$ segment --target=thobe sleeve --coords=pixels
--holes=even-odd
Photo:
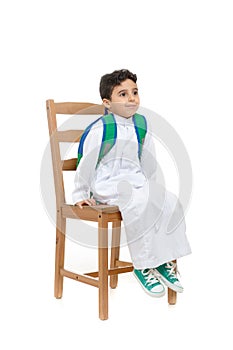
[[[91,184],[95,176],[96,167],[98,160],[102,139],[103,131],[103,124],[101,120],[93,125],[87,136],[84,141],[83,150],[83,155],[76,170],[74,182],[74,189],[72,193],[72,200],[73,204],[74,204],[83,200],[90,198],[90,190]]]
[[[156,158],[155,146],[153,134],[148,130],[147,131],[145,139],[142,150],[141,161],[141,166],[144,173],[147,178],[149,179],[155,176],[156,176],[157,163]]]

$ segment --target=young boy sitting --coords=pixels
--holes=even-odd
[[[175,195],[167,191],[157,183],[155,176],[156,168],[156,163],[153,138],[145,117],[137,113],[140,102],[137,84],[137,76],[126,69],[115,71],[102,77],[100,83],[100,94],[104,105],[108,113],[90,125],[85,131],[80,141],[79,149],[78,162],[75,178],[75,188],[73,192],[73,203],[81,208],[85,205],[94,205],[100,203],[118,206],[123,218],[128,245],[134,269],[134,275],[147,293],[152,296],[159,297],[165,294],[164,284],[176,292],[182,292],[183,288],[177,276],[176,266],[173,261],[191,252],[185,233],[185,224],[181,206]],[[182,218],[168,233],[168,226],[172,216]]]

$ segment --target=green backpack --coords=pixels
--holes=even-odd
[[[99,154],[98,160],[96,165],[96,169],[103,158],[112,148],[115,145],[117,136],[117,126],[114,115],[112,113],[103,116],[99,118],[92,123],[85,129],[80,141],[78,150],[77,165],[78,166],[81,159],[83,155],[83,150],[84,142],[93,125],[102,119],[103,125],[103,132],[102,141]],[[147,130],[147,124],[146,120],[144,116],[136,113],[133,117],[133,121],[135,130],[137,136],[138,144],[138,156],[140,160],[142,152],[142,147],[144,142]]]

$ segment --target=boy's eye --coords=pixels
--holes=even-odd
[[[138,95],[138,91],[134,91],[134,95]]]
[[[120,96],[125,97],[126,95],[125,91],[124,93],[123,91],[120,95]]]

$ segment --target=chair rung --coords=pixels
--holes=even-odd
[[[58,142],[79,142],[83,132],[83,130],[66,130],[64,131],[57,131],[56,135]]]
[[[133,268],[133,264],[130,262],[123,261],[118,260],[117,259],[116,264],[117,267],[132,266]]]
[[[70,278],[80,282],[84,283],[97,287],[99,287],[99,281],[91,277],[89,277],[79,274],[74,273],[70,271],[68,271],[64,269],[60,269],[60,273],[62,276]]]
[[[75,114],[86,115],[102,115],[104,112],[104,106],[102,105],[90,103],[73,102],[57,102],[55,103],[54,104],[56,113],[59,114],[71,115]]]
[[[112,268],[108,270],[108,276],[120,274],[130,272],[133,270],[133,266],[123,266],[125,267],[120,267]],[[96,272],[91,272],[83,274],[85,275],[93,277],[98,277],[99,275],[98,271],[94,271]]]
[[[133,271],[133,266],[126,266],[124,267],[120,267],[112,268],[109,270],[108,271],[108,275],[114,275],[118,274],[125,273]]]
[[[62,163],[62,170],[65,171],[75,171],[77,166],[77,158],[73,158],[71,159],[63,160]]]

